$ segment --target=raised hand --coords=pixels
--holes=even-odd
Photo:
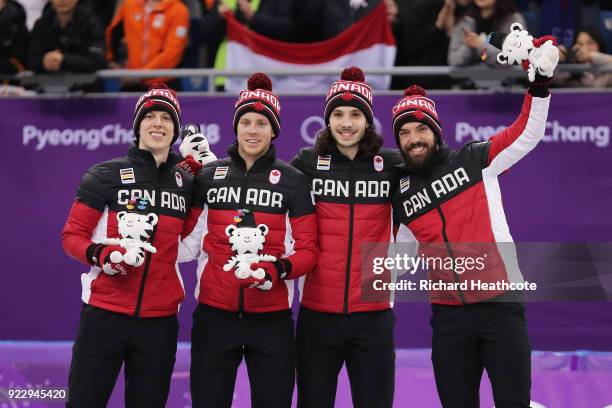
[[[194,175],[207,163],[217,160],[216,155],[210,151],[208,142],[205,136],[201,131],[198,125],[192,124],[187,124],[182,129],[181,133],[182,141],[179,150],[184,160],[177,165]]]

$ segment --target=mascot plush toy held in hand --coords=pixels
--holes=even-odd
[[[225,232],[229,239],[232,251],[236,252],[236,255],[231,257],[224,266],[223,269],[227,272],[233,269],[235,276],[239,279],[245,279],[252,277],[259,279],[264,279],[266,274],[263,268],[252,270],[250,265],[260,262],[275,262],[277,257],[258,253],[262,249],[265,242],[265,236],[269,231],[268,225],[262,224],[256,225],[253,213],[248,210],[240,210],[238,216],[234,217],[237,225],[230,224],[226,227]],[[260,286],[259,289],[265,290],[270,288]]]
[[[215,154],[210,150],[208,141],[198,125],[194,124],[186,124],[181,131],[181,135],[182,141],[179,148],[180,153],[184,159],[177,165],[193,175],[194,175],[205,165],[218,159]]]
[[[117,213],[118,231],[121,238],[110,238],[105,241],[105,245],[119,245],[126,249],[125,254],[115,251],[110,254],[110,260],[115,263],[123,262],[128,265],[138,267],[144,263],[145,255],[145,251],[152,253],[156,253],[156,248],[147,241],[150,237],[154,228],[158,221],[158,216],[154,213],[142,214],[141,211],[146,209],[148,205],[148,201],[143,199],[139,199],[128,202],[127,209],[138,209],[134,212],[121,211]]]
[[[493,46],[501,50],[497,56],[497,60],[500,64],[521,65],[528,73],[528,78],[530,82],[534,82],[537,74],[544,77],[551,78],[554,70],[559,61],[559,52],[556,46],[557,42],[556,38],[550,35],[535,39],[518,23],[513,23],[509,33],[494,32],[489,35],[487,40]]]

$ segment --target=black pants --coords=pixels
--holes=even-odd
[[[238,369],[243,357],[245,358],[251,388],[251,407],[256,408],[290,408],[295,381],[295,345],[293,321],[290,310],[261,314],[246,314],[241,317],[236,314],[199,304],[193,315],[190,380],[190,385],[193,407],[220,408],[230,408]]]
[[[76,340],[74,344],[69,376],[68,407],[84,407],[89,408],[106,407],[122,365],[125,362],[125,407],[164,407],[168,396],[172,371],[174,366],[177,346],[178,324],[176,316],[136,319],[126,315],[111,312],[84,304],[81,316],[80,325]]]
[[[392,407],[394,391],[395,361],[395,353],[393,331],[396,318],[391,310],[375,312],[354,313],[347,315],[322,313],[301,307],[298,319],[297,330],[298,358],[297,368],[298,404],[299,408],[334,408],[338,375],[345,361],[350,383],[354,408],[373,408]]]
[[[444,408],[466,408],[479,407],[479,390],[483,369],[487,370],[491,384],[496,408],[528,408],[530,400],[531,376],[531,349],[526,324],[524,306],[518,302],[476,303],[464,306],[450,306],[432,305],[433,313],[431,324],[433,329],[432,350],[432,359],[438,393]]]

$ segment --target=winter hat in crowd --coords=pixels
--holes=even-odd
[[[180,117],[181,113],[175,90],[170,89],[164,82],[159,82],[152,85],[148,91],[140,97],[135,107],[133,127],[134,134],[137,141],[140,137],[139,132],[140,124],[146,113],[152,111],[165,111],[169,113],[174,123],[174,134],[172,144],[176,141],[180,132]]]
[[[240,117],[248,112],[255,112],[266,116],[269,120],[273,129],[274,134],[273,138],[277,137],[280,131],[280,104],[278,96],[272,92],[272,80],[264,73],[259,72],[252,75],[247,82],[247,90],[242,90],[235,105],[233,121],[234,132],[237,134],[237,128]]]
[[[326,125],[329,125],[329,119],[333,110],[337,107],[342,106],[350,106],[355,107],[362,111],[370,125],[373,124],[372,95],[372,89],[365,81],[365,77],[363,71],[357,67],[351,67],[343,70],[340,80],[333,83],[328,91],[325,104],[324,116]]]
[[[416,85],[412,85],[404,91],[404,97],[396,102],[392,110],[393,120],[393,133],[399,146],[399,133],[401,128],[405,123],[412,122],[419,122],[428,125],[434,133],[438,145],[442,145],[442,130],[435,107],[435,103],[430,99],[426,97],[426,91],[422,88]]]

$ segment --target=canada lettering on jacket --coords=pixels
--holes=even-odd
[[[261,206],[282,208],[283,194],[265,189],[248,188],[246,191],[246,204]],[[242,187],[220,187],[218,188],[209,188],[207,194],[207,203],[239,203]]]
[[[452,172],[445,175],[433,181],[430,186],[437,199],[439,199],[457,189],[466,183],[471,182],[464,168],[460,167]],[[409,196],[403,203],[406,217],[411,217],[414,213],[432,204],[432,200],[426,187]]]
[[[156,205],[156,191],[137,189],[128,190],[128,189],[118,190],[118,197],[117,201],[119,205],[127,205],[130,200],[134,200],[142,198],[148,200],[152,207]],[[185,198],[177,194],[165,191],[161,191],[161,207],[183,212],[186,213],[186,205]]]
[[[312,182],[312,190],[315,195],[322,195],[328,197],[344,197],[348,199],[350,190],[350,183],[351,182],[331,179],[324,179],[314,178]],[[382,198],[389,197],[390,189],[390,181],[369,180],[371,181],[360,180],[355,182],[354,187],[355,197]]]

